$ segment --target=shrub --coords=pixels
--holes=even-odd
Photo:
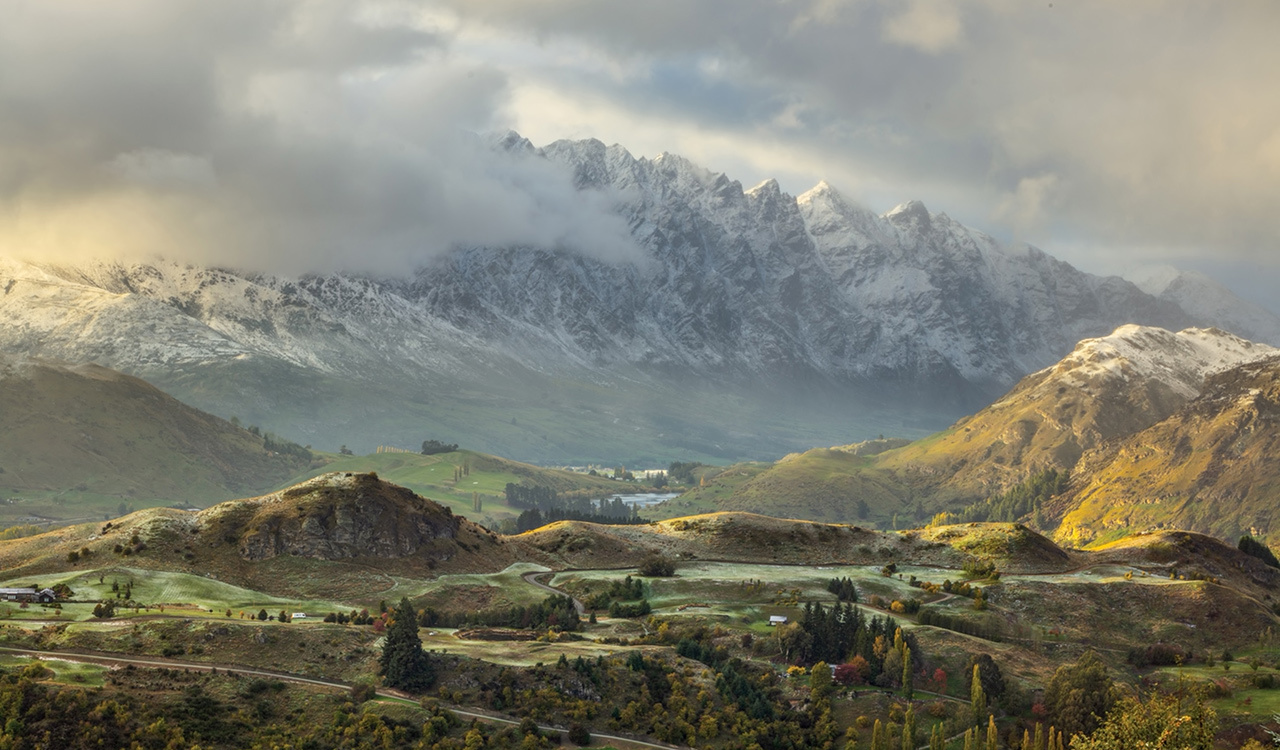
[[[675,573],[675,566],[673,561],[661,555],[654,554],[648,557],[640,563],[638,570],[640,575],[648,577],[672,577]]]

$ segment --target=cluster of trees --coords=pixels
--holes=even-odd
[[[744,675],[744,664],[739,660],[731,660],[726,649],[684,637],[677,644],[676,651],[678,655],[695,660],[707,665],[717,672],[715,685],[718,693],[753,719],[763,721],[773,719],[777,712],[767,693],[760,685],[758,680],[750,679],[751,675]]]
[[[1000,641],[1002,637],[1002,631],[998,620],[983,616],[981,620],[950,613],[936,607],[924,607],[918,613],[917,620],[920,625],[933,626],[993,641]]]
[[[637,601],[645,598],[645,584],[643,580],[628,575],[622,580],[613,581],[606,590],[593,594],[584,601],[584,605],[589,609],[595,610],[608,608],[613,601]]]
[[[458,444],[449,444],[433,439],[423,440],[421,447],[421,455],[434,455],[444,453],[455,452],[459,448]]]
[[[934,516],[930,525],[939,525],[978,522],[1013,522],[1028,515],[1037,516],[1047,501],[1066,490],[1069,480],[1069,472],[1051,468],[1036,474],[1001,494],[967,506],[956,512],[943,512]],[[1036,526],[1043,526],[1042,520],[1036,519]]]
[[[562,497],[554,488],[533,485],[506,483],[505,488],[505,500],[512,507],[526,509],[517,519],[517,530],[521,532],[534,529],[551,522],[562,520],[574,520],[608,524],[637,524],[646,522],[638,516],[635,506],[625,503],[619,498],[597,500],[589,497]]]
[[[803,635],[784,646],[784,656],[794,663],[809,664],[821,661],[831,664],[840,664],[860,655],[867,662],[872,675],[879,675],[883,670],[889,647],[900,629],[893,617],[877,615],[866,617],[860,608],[847,603],[825,607],[820,603],[808,602],[805,606],[798,625]],[[779,633],[786,641],[788,626],[783,626]]]
[[[364,609],[359,611],[353,610],[348,613],[336,612],[330,612],[323,618],[323,622],[330,623],[364,625],[371,625],[378,617],[371,615],[367,609]]]
[[[262,436],[264,443],[264,450],[308,461],[314,457],[309,448],[267,431]]]
[[[657,554],[647,556],[638,567],[638,571],[641,576],[650,577],[672,577],[675,573],[675,564],[673,560],[664,556]]]
[[[849,577],[843,578],[833,578],[829,580],[826,587],[828,591],[835,595],[840,602],[858,602],[858,596],[857,590],[853,582]]]
[[[684,462],[674,461],[669,464],[667,471],[667,477],[672,481],[683,484],[690,485],[695,483],[694,470],[705,465],[700,462]]]
[[[1280,561],[1268,546],[1263,543],[1256,540],[1250,535],[1245,535],[1240,538],[1238,545],[1239,550],[1262,561],[1273,568],[1280,568]]]
[[[552,508],[545,510],[534,508],[521,512],[516,521],[517,533],[533,530],[557,521],[568,520],[613,525],[636,525],[648,523],[646,519],[640,518],[636,513],[634,506],[628,506],[619,499],[613,501],[599,500],[598,507],[608,512],[583,512],[566,508]],[[626,506],[615,510],[615,505]],[[586,504],[591,505],[593,501],[587,500]]]

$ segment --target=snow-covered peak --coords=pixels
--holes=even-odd
[[[780,197],[782,193],[780,186],[776,179],[768,178],[746,191],[747,195],[758,198],[771,197]]]
[[[1171,266],[1162,265],[1147,269],[1142,273],[1130,279],[1137,286],[1145,292],[1154,296],[1159,296],[1185,272]]]
[[[1082,383],[1098,380],[1128,380],[1135,378],[1160,381],[1188,399],[1197,395],[1207,375],[1277,353],[1274,347],[1253,342],[1215,328],[1191,328],[1174,333],[1161,328],[1129,324],[1119,327],[1109,336],[1082,340],[1073,352],[1052,368],[1055,377]]]
[[[910,200],[910,201],[900,204],[884,214],[884,218],[892,220],[915,219],[928,219],[930,214],[923,202],[918,200]]]
[[[1144,292],[1177,305],[1199,320],[1207,320],[1257,341],[1280,345],[1280,316],[1256,303],[1240,298],[1221,284],[1204,274],[1196,271],[1185,271],[1166,266],[1150,270],[1134,283]]]

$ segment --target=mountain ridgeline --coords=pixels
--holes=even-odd
[[[1188,313],[1176,296],[1156,297],[1119,278],[1091,276],[1032,247],[1004,245],[914,201],[877,216],[823,183],[796,199],[770,180],[751,188],[667,153],[649,160],[597,141],[558,141],[539,150],[513,133],[495,145],[519,158],[547,159],[572,171],[581,190],[607,192],[631,228],[638,255],[613,261],[545,247],[465,248],[426,263],[409,277],[385,278],[343,274],[289,278],[161,262],[145,265],[102,263],[54,266],[0,259],[0,349],[98,363],[146,378],[195,406],[217,414],[236,414],[302,442],[333,450],[342,441],[364,452],[379,444],[416,445],[422,434],[446,434],[479,450],[534,461],[667,461],[751,458],[888,434],[920,436],[984,405],[1027,373],[1051,365],[1082,338],[1103,335],[1128,322],[1172,328],[1230,322],[1238,335],[1268,337],[1275,329],[1263,311],[1234,314],[1244,304],[1224,289],[1199,288],[1216,302]]]
[[[690,493],[691,499],[721,510],[744,510],[798,518],[907,527],[931,521],[938,524],[983,521],[1022,521],[1073,545],[1096,544],[1138,533],[1185,528],[1230,540],[1247,533],[1273,542],[1280,538],[1276,513],[1280,473],[1268,459],[1280,445],[1280,352],[1215,329],[1189,329],[1176,333],[1147,327],[1123,326],[1107,337],[1083,341],[1060,363],[1028,376],[997,402],[933,436],[866,456],[850,447],[819,449],[789,456],[769,467],[751,472],[726,471]]]

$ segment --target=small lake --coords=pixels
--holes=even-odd
[[[640,508],[651,506],[676,497],[681,493],[637,493],[635,494],[618,494],[611,497],[620,499],[625,503]]]

